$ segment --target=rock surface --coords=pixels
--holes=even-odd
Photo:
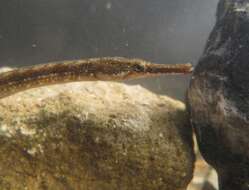
[[[0,107],[0,189],[5,190],[13,189],[18,190],[46,190],[77,190],[129,190],[176,190],[185,189],[192,177],[194,159],[192,145],[192,132],[189,126],[184,104],[180,102],[164,96],[158,96],[138,86],[129,86],[124,84],[99,82],[84,82],[64,85],[60,85],[30,90],[1,100]]]
[[[195,70],[188,93],[188,103],[193,126],[194,126],[201,152],[208,163],[215,167],[218,173],[220,181],[220,189],[249,190],[249,94],[249,4],[249,0],[220,0],[217,13],[217,22],[208,40],[204,53],[199,62]]]

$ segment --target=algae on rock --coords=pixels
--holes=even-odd
[[[37,190],[50,189],[69,190],[73,189],[96,190],[142,190],[146,189],[155,190],[172,190],[185,189],[192,177],[193,165],[192,133],[185,110],[184,104],[165,96],[158,96],[141,87],[109,82],[84,82],[53,86],[30,90],[1,100],[0,107],[0,189],[14,189],[19,190],[28,189]]]

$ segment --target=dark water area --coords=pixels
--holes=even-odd
[[[159,63],[181,63],[190,62],[196,64],[215,21],[215,15],[217,0],[202,1],[198,0],[157,0],[153,1],[149,0],[125,0],[104,0],[100,1],[94,0],[39,0],[35,1],[31,0],[10,0],[1,2],[0,11],[0,66],[13,66],[17,67],[42,63],[58,60],[108,56],[118,56],[142,58],[151,61]],[[179,99],[183,99],[187,85],[189,80],[189,76],[164,76],[156,78],[129,82],[132,84],[140,84],[160,94],[166,94]]]

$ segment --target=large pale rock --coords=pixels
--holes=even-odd
[[[220,0],[217,13],[217,21],[207,43],[204,53],[199,62],[195,70],[188,93],[189,111],[190,109],[192,123],[195,129],[200,149],[205,159],[217,170],[219,177],[220,190],[249,190],[249,61],[249,0]]]
[[[54,86],[30,90],[1,100],[0,105],[0,189],[5,190],[9,189],[22,190],[26,189],[39,190],[47,189],[52,190],[131,190],[174,190],[185,189],[192,177],[193,166],[192,133],[185,110],[184,104],[164,96],[158,96],[138,86],[129,86],[124,84],[100,82],[85,82]]]

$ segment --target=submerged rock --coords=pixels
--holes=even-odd
[[[188,93],[188,101],[192,122],[196,132],[199,146],[204,157],[210,164],[216,168],[219,176],[220,190],[248,190],[249,188],[249,61],[249,0],[220,0],[217,13],[217,22],[208,40],[204,53],[199,62],[195,70]]]
[[[192,133],[185,110],[184,104],[164,96],[158,96],[138,86],[130,86],[123,84],[107,82],[85,82],[63,85],[51,86],[28,91],[0,100],[0,189],[11,189],[20,190],[27,189],[38,190],[42,189],[65,190],[77,189],[92,190],[142,190],[146,189],[155,190],[174,190],[185,189],[192,177],[193,167]]]

